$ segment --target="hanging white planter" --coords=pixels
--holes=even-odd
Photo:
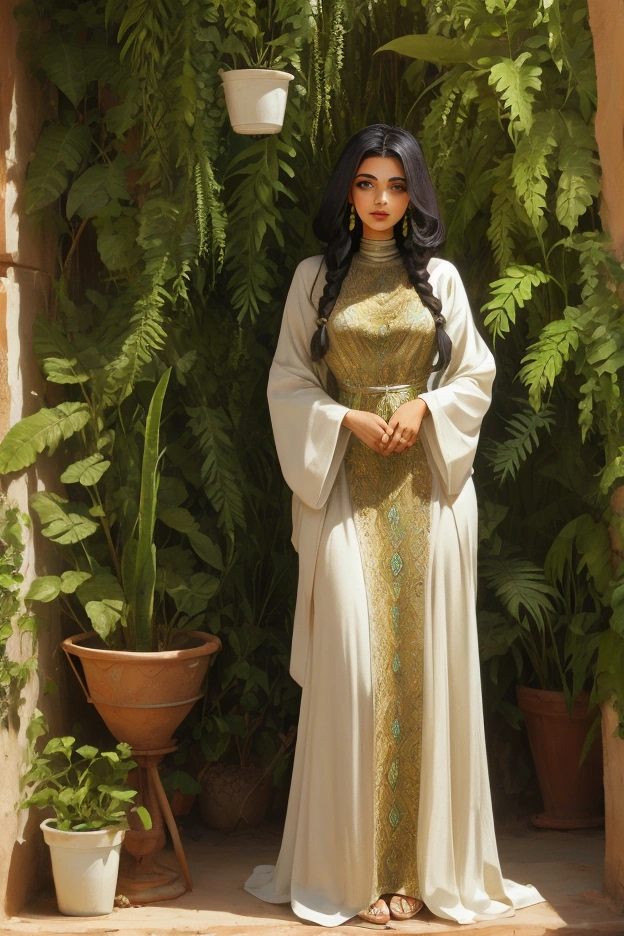
[[[125,831],[116,826],[93,831],[61,831],[51,825],[56,819],[48,819],[41,823],[45,841],[50,848],[53,874],[59,912],[65,915],[76,916],[101,915],[111,913],[113,909],[118,874],[120,850]]]
[[[282,129],[287,99],[288,83],[295,77],[286,72],[269,69],[239,69],[221,72],[228,112],[233,130],[239,134],[252,135],[261,135],[277,133]]]

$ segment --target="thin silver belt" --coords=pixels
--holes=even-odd
[[[417,385],[413,383],[397,385],[378,386],[356,387],[345,384],[340,381],[336,378],[337,383],[340,390],[353,394],[380,395],[384,395],[392,392],[406,390],[414,389]]]

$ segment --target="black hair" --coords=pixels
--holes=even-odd
[[[436,326],[438,350],[436,369],[441,373],[451,361],[452,341],[444,330],[445,319],[442,313],[442,303],[433,293],[427,270],[427,264],[433,253],[444,241],[446,233],[427,166],[419,144],[409,132],[401,128],[382,124],[374,124],[361,130],[350,139],[341,154],[329,180],[313,225],[315,236],[328,243],[324,255],[327,268],[325,285],[319,301],[317,327],[311,342],[311,356],[314,361],[320,360],[330,348],[326,325],[362,237],[362,223],[356,213],[354,230],[349,230],[350,207],[348,195],[359,166],[367,157],[396,157],[402,164],[411,206],[408,210],[408,234],[403,236],[403,218],[394,228],[394,236],[410,281],[425,306],[431,312]]]

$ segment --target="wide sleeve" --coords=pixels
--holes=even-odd
[[[430,381],[429,390],[419,395],[426,401],[430,414],[422,421],[421,436],[431,464],[447,495],[456,496],[470,476],[478,442],[482,420],[490,405],[495,369],[494,358],[476,328],[460,276],[453,265],[445,261],[439,261],[430,274],[430,279],[434,293],[442,302],[442,311],[446,319],[446,330],[453,343],[451,361],[437,388],[433,389],[435,374]]]
[[[331,491],[351,433],[341,425],[348,408],[337,404],[324,388],[327,371],[326,365],[314,365],[310,356],[310,344],[317,314],[311,298],[312,287],[319,270],[320,258],[310,258],[298,266],[288,295],[275,356],[269,373],[268,400],[277,451],[283,475],[289,487],[309,508],[318,509],[323,507]]]

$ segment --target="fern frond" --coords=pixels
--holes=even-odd
[[[508,613],[521,624],[524,611],[540,629],[544,627],[547,616],[555,611],[553,601],[559,594],[557,590],[547,582],[542,569],[529,560],[509,555],[507,551],[498,556],[486,558],[480,564],[480,572],[483,579],[495,593]]]
[[[231,439],[233,428],[223,409],[211,409],[207,407],[187,408],[187,412],[190,417],[189,428],[197,440],[202,455],[204,459],[201,470],[202,480],[206,494],[218,514],[220,525],[224,527],[229,536],[233,539],[235,527],[245,528],[245,518],[241,492],[244,486],[244,479]]]
[[[130,319],[128,328],[121,349],[117,355],[106,367],[107,376],[105,392],[106,401],[110,403],[120,402],[126,398],[132,390],[144,367],[152,361],[154,355],[164,347],[166,335],[162,310],[166,302],[171,300],[171,294],[164,288],[165,272],[169,259],[165,254],[158,273],[153,277],[149,291],[135,303],[135,313]]]
[[[539,412],[535,412],[525,401],[519,401],[524,408],[505,422],[506,439],[502,442],[493,442],[485,449],[485,456],[488,462],[492,466],[494,475],[502,485],[509,476],[514,481],[521,465],[538,446],[540,441],[539,432],[545,430],[549,435],[555,422],[555,408],[547,404]]]
[[[278,177],[284,162],[277,157],[280,150],[291,156],[290,149],[272,137],[250,147],[231,162],[227,176],[229,180],[238,179],[227,204],[228,216],[228,241],[226,255],[226,264],[231,301],[240,321],[249,316],[253,322],[260,313],[261,306],[271,301],[271,290],[277,280],[277,269],[267,256],[267,235],[270,230],[280,248],[285,246],[281,228],[282,216],[276,205],[277,193],[289,193]]]
[[[518,200],[525,210],[532,224],[537,228],[546,208],[546,196],[550,170],[548,157],[552,154],[556,146],[555,123],[558,119],[558,113],[551,111],[543,111],[536,115],[531,125],[530,131],[519,141],[513,158],[512,177]]]
[[[526,302],[531,299],[534,288],[547,282],[551,278],[538,267],[514,265],[506,269],[504,277],[489,285],[495,296],[481,308],[481,312],[489,312],[483,322],[495,338],[502,337],[510,331],[510,323],[515,324],[517,309],[524,307]]]
[[[572,233],[577,226],[578,221],[600,192],[600,184],[599,161],[595,158],[596,144],[593,134],[579,115],[573,112],[566,112],[563,119],[567,130],[562,135],[559,154],[558,167],[561,173],[557,191],[556,216],[560,223]]]
[[[221,271],[225,256],[227,219],[224,207],[219,197],[222,188],[216,182],[212,168],[208,159],[204,158],[197,162],[195,169],[196,217],[199,238],[198,243],[198,256],[205,256],[210,250],[213,260],[215,275]]]
[[[512,162],[513,158],[512,154],[507,154],[500,164],[496,171],[498,178],[493,187],[494,196],[490,211],[490,222],[487,233],[495,260],[501,274],[509,266],[515,251],[514,235],[518,233],[518,218],[516,208],[517,197],[511,181]]]
[[[509,112],[510,130],[517,128],[528,133],[531,128],[533,118],[532,111],[534,100],[533,90],[541,90],[541,67],[530,64],[531,56],[530,52],[524,52],[515,59],[506,59],[496,64],[490,69],[489,82],[493,86],[500,97],[505,108]]]
[[[570,317],[566,317],[549,323],[542,329],[538,341],[530,346],[528,352],[522,360],[523,366],[519,375],[522,382],[529,389],[529,401],[536,411],[540,409],[543,395],[549,386],[553,386],[556,378],[579,345],[580,335],[580,325]],[[566,308],[563,316],[570,314]]]

